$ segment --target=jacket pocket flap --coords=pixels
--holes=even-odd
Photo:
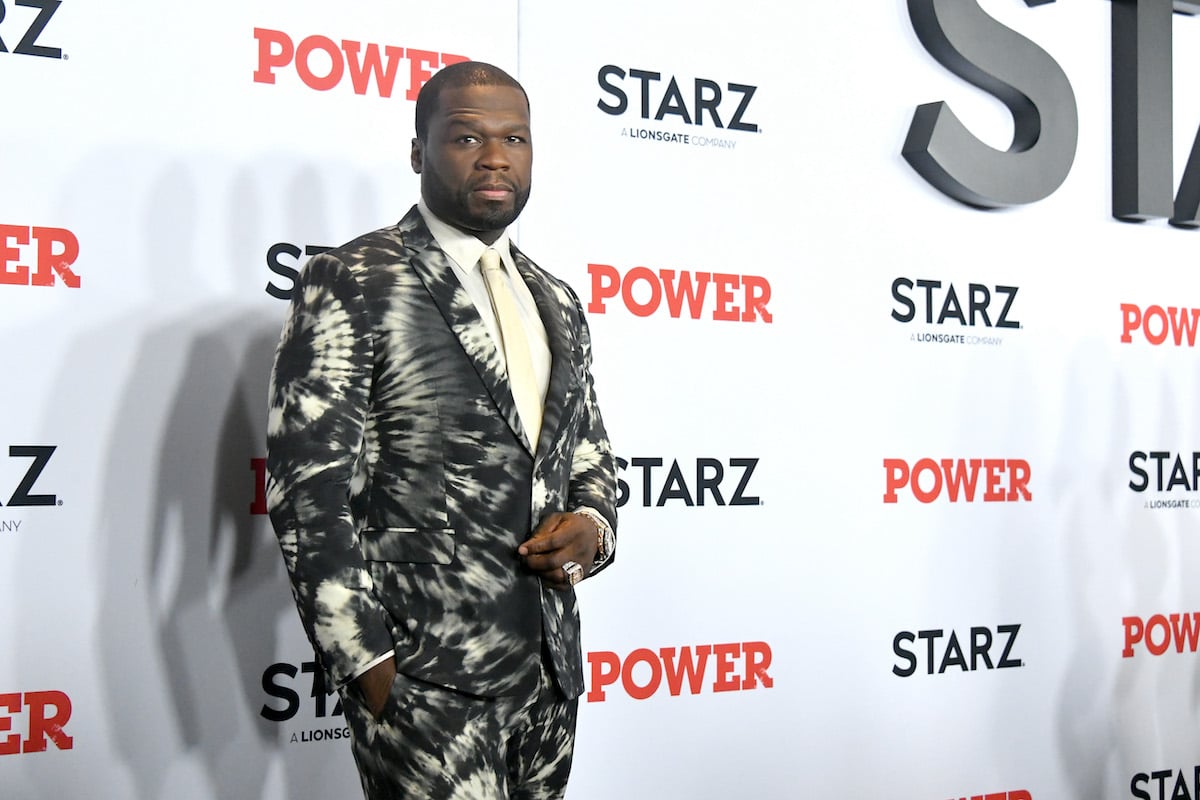
[[[383,528],[366,528],[361,533],[360,538],[362,551],[365,558],[373,561],[448,564],[453,560],[455,547],[453,529]]]

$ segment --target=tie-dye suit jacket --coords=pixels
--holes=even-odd
[[[573,291],[513,248],[514,260],[536,302],[548,339],[553,361],[539,442],[530,453],[499,353],[476,310],[415,207],[399,222],[309,260],[298,279],[277,351],[270,389],[267,500],[303,624],[331,680],[338,686],[383,652],[395,650],[398,669],[413,677],[485,697],[529,691],[536,683],[543,645],[558,684],[570,698],[583,690],[579,620],[574,591],[551,590],[523,567],[515,550],[546,514],[588,505],[616,524],[614,459],[593,391],[590,339],[582,307]]]

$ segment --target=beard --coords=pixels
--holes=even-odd
[[[519,217],[529,199],[530,187],[516,188],[506,201],[489,201],[478,198],[471,190],[475,187],[452,188],[433,172],[424,171],[421,180],[422,195],[429,209],[442,220],[453,226],[472,233],[498,231],[507,227]],[[511,186],[511,182],[501,181]]]

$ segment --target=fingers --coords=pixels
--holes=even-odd
[[[550,574],[544,574],[540,576],[545,584],[556,591],[565,591],[571,588],[571,584],[562,579],[563,574],[561,568]],[[558,580],[551,576],[556,573],[559,577]]]
[[[553,582],[566,584],[567,577],[563,567],[568,563],[573,562],[581,565],[584,563],[579,556],[573,557],[568,553],[561,551],[560,552],[543,556],[531,556],[525,559],[525,565],[529,570],[538,574],[544,578]]]
[[[550,554],[563,549],[571,547],[578,537],[581,524],[580,519],[576,514],[555,513],[546,518],[538,527],[529,539],[522,543],[517,550],[523,556]]]
[[[555,513],[546,518],[530,539],[520,545],[518,551],[527,568],[538,575],[551,587],[560,590],[566,590],[586,575],[595,556],[596,542],[594,524],[578,515],[566,513]],[[577,576],[573,583],[564,567],[572,563],[577,566],[569,568],[571,573]]]

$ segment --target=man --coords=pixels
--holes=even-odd
[[[372,232],[308,261],[297,283],[276,356],[268,428],[268,501],[304,626],[332,683],[339,688],[367,798],[561,798],[569,771],[582,669],[574,583],[611,563],[615,542],[615,466],[592,386],[590,339],[582,308],[572,289],[536,266],[508,240],[507,227],[518,217],[529,196],[532,157],[528,100],[521,85],[494,65],[468,62],[447,67],[430,79],[418,97],[410,163],[421,178],[421,201],[397,225]]]

